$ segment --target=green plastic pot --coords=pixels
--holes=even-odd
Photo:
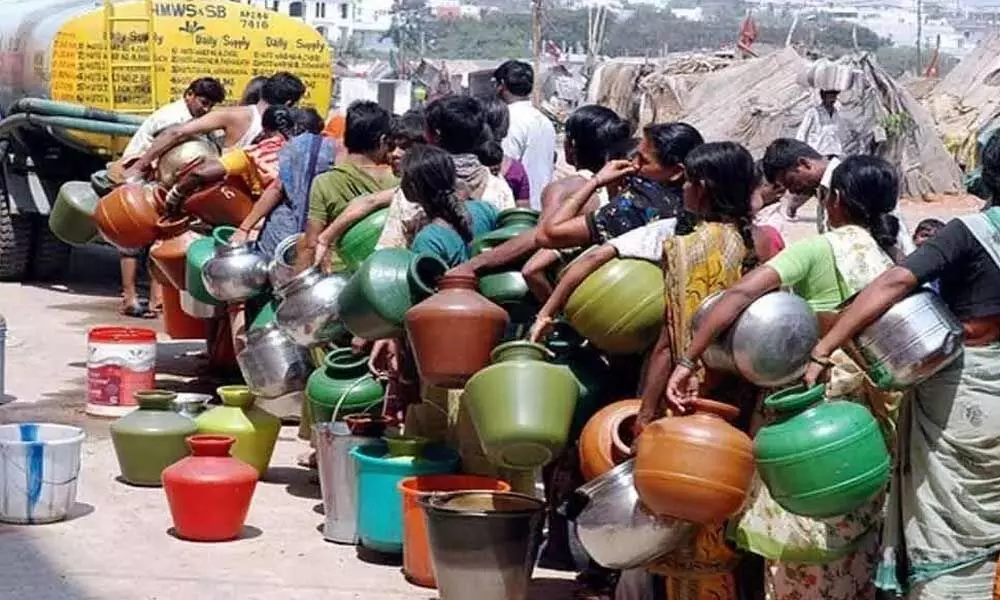
[[[384,389],[381,383],[375,380],[368,369],[368,355],[354,355],[352,348],[340,348],[332,351],[325,356],[323,366],[315,370],[307,380],[306,395],[310,404],[312,418],[316,423],[342,419],[345,415],[364,413],[375,415],[381,414],[384,397]]]
[[[809,389],[794,388],[774,394],[765,400],[765,407],[776,414],[776,420],[759,430],[754,440],[754,453],[757,469],[775,501],[791,513],[814,518],[832,517],[849,513],[865,504],[884,489],[890,477],[891,461],[879,424],[864,405],[847,400],[825,400],[825,385]]]
[[[235,457],[252,466],[263,476],[268,468],[280,430],[281,424],[279,419],[266,411],[254,406],[254,397],[247,386],[239,385],[218,387],[217,392],[224,403],[201,414],[196,420],[199,433],[227,435],[237,438],[231,454]]]
[[[221,226],[214,229],[211,236],[200,238],[191,244],[186,255],[186,261],[185,280],[187,291],[193,298],[201,302],[212,305],[219,305],[224,304],[212,296],[205,287],[202,278],[202,273],[204,266],[213,256],[216,248],[226,245],[231,237],[238,230],[234,227],[228,226]]]
[[[374,252],[386,222],[388,212],[388,208],[378,210],[368,215],[346,231],[338,241],[337,248],[337,254],[350,271],[354,271]]]
[[[483,276],[479,280],[479,289],[481,294],[488,299],[504,308],[509,313],[512,323],[529,323],[533,321],[539,307],[534,295],[531,293],[523,276],[518,270],[510,272],[498,273]]]
[[[590,418],[607,403],[606,384],[610,375],[610,365],[602,354],[591,346],[565,322],[557,322],[546,344],[553,357],[552,362],[568,370],[580,386],[580,393],[570,428],[569,439],[577,439]]]
[[[471,245],[472,254],[476,255],[500,245],[537,226],[539,213],[531,209],[521,208],[503,210],[497,217],[497,228],[474,239]]]
[[[548,362],[548,351],[541,345],[523,341],[515,341],[499,345],[492,353],[492,364],[472,377],[465,387],[464,401],[488,459],[502,468],[529,470],[544,466],[561,452],[568,440],[570,428],[580,391],[579,385],[567,368]]]
[[[416,457],[420,456],[424,449],[430,442],[429,438],[418,436],[393,435],[383,437],[388,449],[388,455],[394,457]]]
[[[364,339],[373,340],[399,336],[403,334],[403,324],[406,311],[434,293],[436,282],[448,269],[447,264],[437,257],[421,254],[415,254],[406,249],[386,248],[375,252],[363,262],[349,280],[340,296],[340,315],[347,328],[353,335]]]
[[[614,259],[601,267],[584,280],[571,295],[566,304],[564,314],[574,329],[600,349],[612,354],[639,354],[654,343],[662,326],[664,311],[664,284],[661,269],[651,262],[634,259]]]
[[[85,245],[98,237],[98,229],[93,216],[100,199],[89,182],[71,181],[65,183],[61,186],[49,216],[49,226],[54,235],[62,241],[72,245]]]
[[[116,455],[121,471],[122,479],[131,484],[142,486],[161,486],[161,471],[190,454],[185,439],[199,430],[194,420],[175,411],[173,403],[177,396],[175,392],[164,390],[145,390],[134,393],[139,408],[111,424],[110,431]]]

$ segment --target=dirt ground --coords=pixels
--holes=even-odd
[[[225,544],[196,544],[181,541],[170,534],[170,520],[162,490],[130,487],[116,480],[118,470],[108,435],[108,420],[85,416],[86,333],[92,326],[123,323],[158,328],[158,322],[122,318],[118,314],[117,255],[106,247],[89,247],[74,252],[69,276],[62,285],[0,284],[0,310],[7,319],[6,384],[0,403],[0,422],[43,421],[81,425],[87,432],[77,506],[70,521],[42,526],[0,526],[0,598],[36,598],[44,600],[117,599],[205,599],[232,596],[248,599],[345,599],[386,600],[435,598],[435,592],[407,585],[397,566],[373,565],[357,560],[354,549],[324,542],[318,528],[322,522],[319,487],[312,473],[295,465],[295,457],[307,448],[291,428],[284,428],[269,474],[258,486],[243,539]],[[158,349],[158,385],[186,391],[211,391],[220,381],[205,377],[197,343],[171,341],[163,337]],[[905,202],[903,212],[911,231],[923,217],[944,218],[978,209],[977,201],[953,198],[942,202]],[[532,599],[559,600],[571,598],[575,587],[571,574],[537,571]],[[780,226],[788,240],[814,232],[815,224],[805,218]],[[816,214],[809,204],[799,212],[804,216]]]

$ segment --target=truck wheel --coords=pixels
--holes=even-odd
[[[32,258],[30,271],[33,279],[40,281],[56,281],[62,278],[68,267],[72,247],[56,237],[49,228],[47,219],[43,217],[35,220],[35,226],[37,230],[35,236],[36,245]]]
[[[33,229],[30,215],[11,215],[5,198],[0,197],[0,280],[11,281],[22,281],[27,273],[32,245]]]

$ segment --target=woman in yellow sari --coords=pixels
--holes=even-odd
[[[705,144],[691,151],[684,162],[686,181],[683,188],[684,207],[698,217],[700,222],[691,233],[666,239],[663,252],[666,304],[664,324],[657,342],[648,359],[641,389],[642,405],[636,427],[637,433],[651,421],[664,413],[664,394],[669,374],[691,340],[690,319],[705,298],[734,284],[757,263],[751,231],[751,199],[757,184],[753,159],[746,148],[731,142]],[[748,597],[743,588],[754,588],[762,573],[753,578],[737,574],[744,558],[725,543],[724,523],[704,527],[690,544],[648,566],[648,570],[655,575],[658,591],[665,591],[665,600],[733,600]],[[745,416],[742,426],[746,429],[757,393],[756,389],[736,379],[713,373],[702,373],[700,388],[702,395],[738,404]]]

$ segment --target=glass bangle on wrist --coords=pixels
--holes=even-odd
[[[833,363],[829,357],[819,357],[811,354],[808,361],[826,368],[832,367]]]
[[[696,369],[696,365],[695,361],[685,356],[682,356],[676,360],[678,365],[686,368],[692,371]]]

